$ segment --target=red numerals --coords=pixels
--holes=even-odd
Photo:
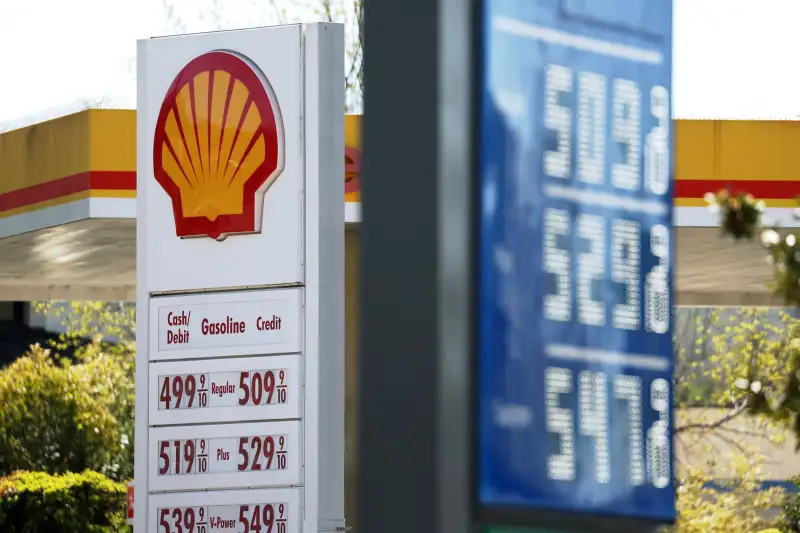
[[[160,402],[164,404],[164,409],[175,409],[201,407],[206,407],[208,400],[208,393],[206,385],[206,376],[203,374],[198,375],[190,374],[188,375],[163,376],[163,381],[161,385],[159,398]]]
[[[198,401],[199,407],[206,407],[208,404],[208,391],[207,384],[206,375],[202,374],[199,376],[199,380]]]
[[[263,436],[241,437],[239,440],[239,456],[238,471],[277,470],[282,470],[286,468],[287,461],[286,457],[287,453],[285,436]]]
[[[208,473],[208,445],[206,439],[198,439],[197,442],[199,444],[197,470],[198,473]]]
[[[243,396],[239,398],[239,405],[247,405],[250,401],[249,372],[247,371],[242,371],[240,374],[240,378],[239,387],[243,394]]]
[[[207,442],[205,439],[189,440],[159,441],[159,456],[160,462],[158,471],[159,475],[202,473],[207,472],[208,463]]]
[[[192,408],[195,398],[197,390],[197,386],[196,379],[194,375],[188,375],[185,380],[185,393],[188,400],[187,405],[188,408]]]
[[[162,508],[158,510],[159,512],[159,533],[162,531],[165,533],[171,533],[170,522],[167,520],[170,515],[170,509],[166,508]]]
[[[159,459],[160,457],[159,475],[165,475],[169,473],[170,469],[169,445],[169,441],[160,441],[159,444]]]
[[[206,533],[207,527],[205,517],[206,513],[204,507],[195,508],[190,507],[186,508],[162,508],[158,509],[159,524],[158,525],[158,533]]]
[[[239,399],[239,405],[263,405],[276,403],[279,404],[286,403],[287,399],[287,388],[285,370],[267,370],[251,372],[243,370],[240,374],[239,386],[242,393]]]
[[[239,459],[238,470],[243,471],[248,470],[249,462],[249,455],[248,446],[249,440],[246,436],[239,439]]]
[[[243,527],[243,533],[286,533],[286,508],[285,504],[265,504],[263,505],[253,505],[251,511],[251,506],[247,505],[241,505],[239,511],[239,522]]]

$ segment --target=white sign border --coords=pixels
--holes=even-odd
[[[298,421],[281,421],[256,423],[165,427],[151,428],[148,445],[149,467],[148,483],[150,492],[185,490],[207,490],[260,487],[299,486],[303,485],[303,454],[302,423]],[[287,454],[287,466],[285,470],[259,471],[207,474],[192,474],[159,476],[158,442],[172,439],[227,438],[254,435],[287,435],[286,449],[295,451]]]
[[[149,361],[157,361],[218,358],[239,356],[284,354],[299,353],[303,351],[304,322],[304,289],[299,287],[275,289],[259,289],[248,291],[231,291],[175,296],[161,296],[155,295],[150,299],[149,320],[150,329],[149,348]],[[278,344],[242,345],[225,347],[215,347],[161,350],[159,346],[159,307],[169,307],[231,304],[241,302],[256,302],[285,298],[292,301],[297,314],[290,318],[289,333],[290,341]]]
[[[304,418],[304,487],[302,493],[303,531],[345,529],[344,510],[344,350],[345,334],[344,313],[345,247],[342,223],[344,219],[344,181],[336,178],[343,172],[344,118],[342,111],[345,90],[340,78],[344,67],[344,25],[335,23],[314,23],[301,25],[303,50],[299,69],[303,76],[303,140],[305,151],[305,238],[305,319],[303,335],[305,393]],[[135,512],[134,530],[139,533],[147,532],[151,506],[148,489],[149,387],[150,300],[157,292],[148,276],[148,262],[151,258],[146,245],[150,233],[141,219],[137,225],[137,328],[136,411]],[[157,60],[154,39],[137,41],[137,93],[140,104],[137,122],[137,146],[148,148],[137,152],[138,185],[141,194],[137,200],[137,211],[143,219],[153,206],[146,194],[152,161],[150,150],[152,134],[146,118],[159,111],[148,104],[151,69]],[[269,40],[271,27],[225,32],[234,47],[240,33],[263,33]],[[205,35],[175,36],[166,39],[177,49],[190,39],[207,39]]]
[[[209,408],[158,410],[160,390],[151,390],[149,401],[149,421],[151,426],[161,426],[187,424],[204,424],[234,422],[272,421],[294,419],[301,419],[304,399],[302,354],[292,354],[290,355],[265,355],[253,357],[211,360],[157,362],[149,363],[149,382],[158,388],[159,376],[225,372],[239,372],[245,370],[287,369],[289,373],[287,403],[258,406],[240,406]]]
[[[301,509],[303,502],[302,488],[282,488],[280,489],[270,489],[198,492],[171,493],[153,494],[148,496],[148,524],[147,531],[165,533],[159,529],[158,520],[158,509],[166,507],[174,508],[179,507],[183,508],[190,507],[240,505],[251,505],[269,503],[285,503],[289,505],[286,533],[300,533],[302,529]]]

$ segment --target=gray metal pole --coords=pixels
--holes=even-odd
[[[365,37],[364,180],[362,193],[361,260],[361,326],[359,392],[358,524],[360,532],[401,533],[467,532],[471,521],[471,413],[472,234],[471,226],[473,159],[472,130],[473,3],[465,0],[407,0],[400,2],[365,0]]]

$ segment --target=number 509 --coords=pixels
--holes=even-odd
[[[577,74],[577,140],[578,148],[576,156],[578,180],[587,184],[602,185],[605,181],[606,159],[606,116],[609,112],[607,93],[607,78],[600,74],[580,70]],[[641,142],[641,90],[635,81],[614,78],[611,82],[611,140],[624,146],[623,161],[613,163],[610,169],[612,186],[622,190],[638,190],[640,185],[642,151]],[[548,65],[546,69],[544,116],[545,127],[555,132],[557,140],[556,150],[545,151],[543,165],[545,174],[554,178],[566,179],[570,177],[573,146],[573,109],[561,103],[561,95],[573,93],[573,70],[561,65]],[[669,130],[671,119],[669,109],[669,92],[664,86],[653,86],[650,92],[650,113],[656,120],[656,124],[644,138],[644,183],[650,192],[659,195],[666,193],[669,185]]]

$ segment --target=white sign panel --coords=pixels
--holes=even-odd
[[[137,179],[137,336],[134,530],[138,533],[308,533],[319,530],[343,530],[344,386],[344,248],[343,111],[344,27],[340,24],[317,23],[149,39],[138,44]]]
[[[268,489],[264,490],[201,492],[151,495],[149,499],[149,508],[148,533],[299,533],[301,529],[301,489]]]
[[[157,386],[150,388],[150,425],[161,425],[291,419],[300,418],[302,411],[302,355],[267,356],[229,359],[150,363],[150,382]]]
[[[223,357],[237,355],[292,353],[300,352],[302,344],[302,288],[294,288],[175,297],[153,298],[151,302],[151,329],[158,334],[151,338],[150,360]]]
[[[304,170],[303,147],[302,26],[293,25],[232,33],[218,32],[147,41],[147,89],[139,94],[138,137],[140,160],[137,171],[140,208],[146,202],[146,216],[141,217],[146,237],[142,244],[148,291],[152,292],[302,283],[304,251]],[[232,142],[210,142],[209,124],[236,134],[239,115],[248,116],[250,130],[235,138],[249,139],[253,132],[263,132],[266,148],[248,161],[243,157],[248,143],[238,147]],[[191,126],[185,122],[192,117],[180,115],[181,104],[200,109],[229,109],[227,125],[219,115],[197,114]],[[214,231],[184,231],[186,224],[213,226],[227,219],[225,226],[239,228],[223,241]],[[212,71],[227,73],[228,86],[239,88],[238,92],[210,91],[207,79]],[[202,141],[187,143],[166,118],[169,109],[175,109],[176,122]],[[245,235],[236,217],[252,222],[254,216],[260,217]],[[165,145],[176,155],[159,161]],[[183,95],[179,91],[186,82],[194,85],[194,90]],[[263,161],[269,166],[264,170],[251,163]],[[209,161],[219,161],[211,173],[207,168]],[[184,172],[168,172],[177,163]],[[238,180],[230,177],[239,166]]]
[[[290,421],[247,424],[189,426],[154,428],[150,430],[150,474],[149,485],[151,491],[275,486],[294,486],[302,484],[302,457],[301,422]]]

